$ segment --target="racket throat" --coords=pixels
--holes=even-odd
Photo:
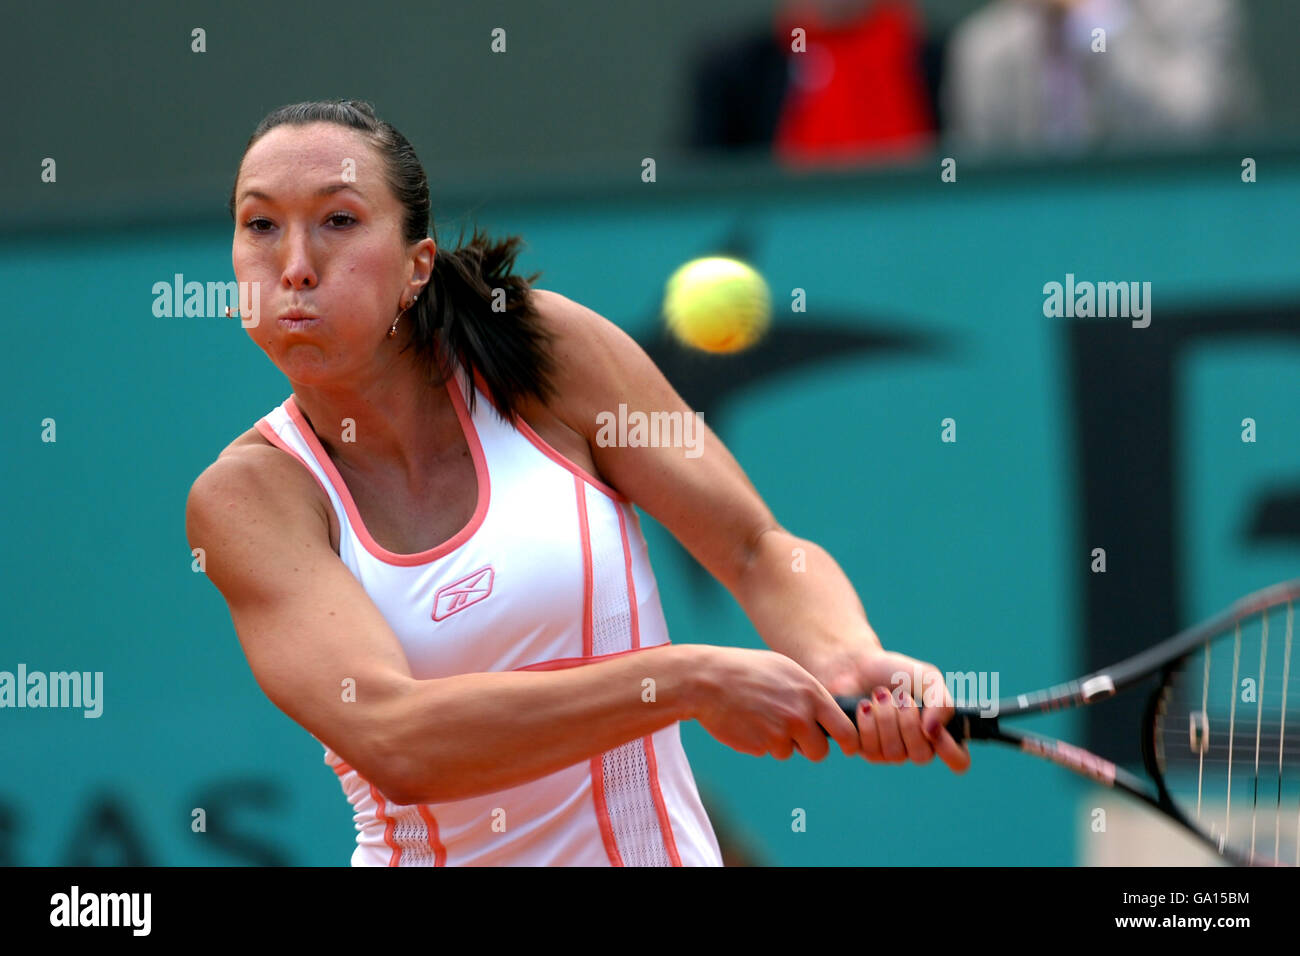
[[[1003,738],[1016,743],[1022,751],[1033,754],[1106,786],[1114,788],[1118,769],[1114,763],[1082,748],[1051,738],[1018,732],[1013,734],[1003,732]]]

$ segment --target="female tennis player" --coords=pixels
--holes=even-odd
[[[642,349],[615,325],[583,306],[511,273],[521,239],[494,241],[475,230],[470,243],[450,253],[431,235],[427,177],[410,143],[363,102],[333,100],[274,110],[257,126],[242,157],[231,197],[234,273],[259,291],[260,315],[243,315],[248,333],[291,384],[292,394],[222,452],[194,483],[187,502],[187,534],[225,600],[253,673],[267,697],[320,741],[355,813],[354,865],[719,865],[720,851],[680,742],[678,722],[694,719],[726,746],[757,756],[825,758],[831,742],[872,762],[941,761],[961,773],[969,753],[942,729],[953,708],[935,668],[882,648],[849,581],[825,550],[782,529],[725,447],[707,427],[698,457],[672,447],[606,447],[597,440],[597,414],[626,402],[630,411],[691,412]],[[634,503],[659,520],[738,600],[771,651],[671,643]],[[921,709],[898,677],[918,669],[943,698]],[[831,695],[875,693],[855,727]],[[807,555],[806,572],[791,571],[796,547]]]

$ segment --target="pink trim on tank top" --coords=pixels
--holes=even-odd
[[[379,821],[385,823],[384,841],[392,850],[387,866],[394,867],[400,866],[401,848],[397,846],[393,839],[393,835],[396,820],[386,813],[386,803],[383,797],[374,785],[370,783],[369,788],[372,798],[376,804],[376,815]]]
[[[652,797],[660,823],[661,832],[671,865],[679,867],[683,866],[677,849],[670,819],[659,782],[659,774],[652,736],[648,735],[642,738],[643,742]]]
[[[615,839],[604,794],[603,777],[604,753],[590,759],[590,767],[593,801],[600,831],[606,852],[612,866],[621,868],[625,865]]]
[[[653,801],[659,820],[666,851],[673,866],[682,866],[665,801],[662,792],[652,735],[642,737]],[[616,505],[625,559],[628,601],[631,617],[632,649],[640,649],[639,623],[637,613],[638,604],[633,574],[630,543],[622,505]]]
[[[630,614],[631,644],[633,649],[640,649],[638,610],[633,573],[630,543],[622,504],[615,505],[618,516],[624,558],[627,587],[628,604]]]
[[[329,499],[329,489],[316,472],[300,454],[283,440],[263,417],[255,423],[255,428],[268,442],[297,459],[309,472]]]
[[[535,447],[554,462],[590,484],[607,496],[618,502],[627,502],[631,500],[614,488],[603,482],[564,456],[543,439],[520,415],[516,420],[516,427]],[[479,391],[499,413],[500,409],[493,400],[480,373],[474,369],[474,381]]]
[[[434,867],[446,867],[446,850],[440,839],[438,826],[432,813],[427,805],[421,805],[417,808],[419,814],[426,824],[427,842],[435,857]]]
[[[583,656],[588,657],[594,654],[593,614],[594,571],[586,503],[586,491],[581,479],[575,475],[574,482],[576,494],[579,534],[582,552],[584,576],[583,609]]]
[[[639,653],[659,647],[670,647],[671,641],[666,641],[662,644],[643,648],[630,649],[598,655],[569,658],[557,658],[512,668],[511,671],[545,671],[563,669],[586,665],[635,653]]]
[[[391,565],[408,567],[424,564],[448,554],[468,541],[480,527],[487,513],[490,497],[490,478],[479,438],[454,375],[447,379],[446,386],[474,461],[477,483],[477,503],[475,511],[467,524],[454,536],[436,547],[414,554],[397,554],[382,547],[370,534],[341,475],[291,396],[285,401],[284,406],[326,474],[343,504],[354,533],[369,553],[377,559]]]
[[[593,656],[594,569],[586,504],[586,489],[582,477],[575,473],[574,481],[584,577],[582,622],[583,656],[589,658]],[[604,753],[592,757],[589,762],[594,807],[603,844],[612,866],[621,868],[624,864],[613,833],[604,791],[603,769],[604,765]]]

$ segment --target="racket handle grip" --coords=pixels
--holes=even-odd
[[[970,739],[977,739],[986,735],[981,732],[991,719],[981,716],[979,711],[966,708],[957,708],[952,718],[948,721],[946,728],[955,740],[959,742]],[[835,696],[835,700],[847,716],[856,723],[856,717],[861,697]]]

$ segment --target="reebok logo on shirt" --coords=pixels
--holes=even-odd
[[[440,588],[436,593],[432,618],[436,621],[440,621],[483,600],[491,593],[495,573],[490,565],[475,571],[457,581]]]

